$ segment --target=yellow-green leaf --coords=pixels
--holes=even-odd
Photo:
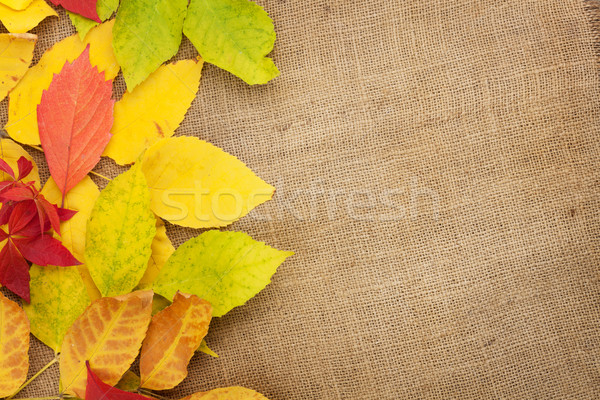
[[[34,0],[31,4],[24,9],[20,10],[16,10],[3,4],[0,4],[0,20],[10,33],[25,33],[37,26],[41,21],[50,16],[59,16],[44,0]]]
[[[113,159],[119,164],[123,165],[135,162],[142,152],[162,138],[168,138],[172,136],[179,125],[183,120],[186,113],[197,93],[203,64],[202,60],[186,60],[161,66],[131,92],[125,93],[120,101],[115,104],[113,128],[110,130],[113,136],[103,154]]]
[[[29,366],[29,322],[23,310],[15,303],[7,298],[0,291],[0,398],[6,397],[14,394],[25,381],[27,377]]]
[[[32,60],[34,47],[37,40],[37,35],[25,33],[18,34],[0,34],[0,71],[0,100],[2,100],[7,96],[8,92],[14,88],[27,71]]]
[[[114,386],[119,389],[131,392],[135,392],[140,386],[140,377],[138,376],[130,370],[123,375],[120,381]]]
[[[80,38],[83,40],[89,31],[89,30],[98,25],[98,22],[92,20],[84,17],[78,14],[67,11],[68,15],[79,34]],[[98,15],[102,21],[104,21],[111,17],[114,12],[115,12],[119,5],[119,0],[98,0],[97,5],[97,11]]]
[[[173,253],[175,249],[167,235],[164,223],[161,218],[156,218],[156,234],[152,242],[152,253],[145,273],[138,285],[138,289],[146,289],[151,288],[153,283],[164,265],[168,259]]]
[[[208,345],[205,340],[203,340],[200,345],[197,351],[203,352],[204,353],[212,357],[217,358],[219,357],[219,355],[208,347]]]
[[[143,170],[151,191],[151,207],[156,214],[174,224],[196,228],[222,227],[230,224],[248,214],[252,209],[270,199],[276,189],[258,177],[242,162],[233,156],[206,142],[192,137],[175,137],[159,141],[147,150],[143,159]]]
[[[57,43],[43,55],[39,62],[27,72],[23,78],[9,94],[8,122],[5,128],[11,137],[19,142],[31,145],[39,145],[40,143],[37,121],[37,107],[41,100],[42,92],[48,88],[55,74],[59,73],[66,62],[72,62],[81,54],[88,44],[90,45],[90,58],[92,65],[97,66],[100,71],[105,71],[105,79],[112,79],[119,73],[119,67],[117,63],[111,46],[113,21],[108,21],[91,30],[83,42],[76,34]]]
[[[268,400],[265,396],[253,390],[241,387],[229,387],[227,388],[220,388],[205,392],[199,392],[180,400]]]
[[[263,84],[279,75],[278,70],[271,58],[266,57],[273,49],[276,36],[274,29],[273,22],[263,8],[251,1],[245,0],[191,0],[184,25],[184,33],[189,38],[205,61],[216,65],[230,72],[239,77],[249,84]]]
[[[7,162],[16,174],[18,174],[18,169],[17,162],[19,158],[24,157],[33,163],[33,170],[22,180],[26,182],[34,181],[36,188],[40,189],[40,181],[38,168],[35,162],[28,152],[19,145],[10,139],[0,139],[0,158]],[[0,180],[3,181],[10,179],[4,172],[0,172]]]
[[[150,194],[143,174],[139,164],[135,166],[112,181],[107,186],[101,193],[95,205],[87,226],[85,257],[86,263],[93,279],[103,296],[113,296],[128,293],[135,288],[146,271],[151,253],[151,244],[156,234],[155,217],[150,210]]]
[[[122,0],[117,14],[114,35],[113,45],[117,59],[122,67],[124,76],[128,89],[132,90],[143,81],[163,63],[173,57],[178,51],[182,38],[183,21],[185,17],[188,0]]]
[[[213,315],[217,317],[224,315],[232,309],[245,303],[270,283],[270,279],[280,264],[294,252],[276,250],[262,242],[255,241],[247,234],[240,232],[223,232],[212,230],[188,241],[179,247],[164,266],[154,284],[154,291],[167,298],[172,298],[177,291],[193,294],[210,302],[213,307]]]

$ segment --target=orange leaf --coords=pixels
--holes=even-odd
[[[61,381],[64,389],[64,393],[72,394],[84,399],[87,381],[86,362],[88,360],[94,371],[102,381],[110,385],[114,385],[118,383],[121,377],[129,368],[137,356],[148,327],[151,318],[153,291],[139,291],[127,295],[111,298],[102,298],[94,301],[72,326],[67,332],[63,342],[60,366]]]
[[[29,337],[30,329],[29,322],[23,310],[14,302],[10,300],[0,293],[0,398],[9,396],[15,393],[26,380],[29,367],[29,358],[28,354],[29,346]]]
[[[212,316],[212,308],[209,302],[194,295],[188,295],[177,292],[171,305],[155,315],[152,319],[147,336],[143,343],[140,362],[141,382],[141,387],[157,390],[171,389],[178,385],[188,374],[187,367],[194,353],[206,335]]]
[[[216,389],[206,392],[202,392],[196,393],[181,400],[268,400],[265,396],[253,390],[241,387],[229,387],[227,388],[222,388]]]

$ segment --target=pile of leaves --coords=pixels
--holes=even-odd
[[[37,36],[25,33],[46,17],[59,14],[43,0],[0,0],[0,20],[11,33],[0,35],[6,75],[0,82],[0,99],[9,96],[7,132],[11,139],[0,139],[0,284],[22,299],[21,306],[0,293],[0,397],[12,397],[53,364],[60,363],[60,379],[55,398],[116,399],[141,399],[156,396],[150,391],[172,389],[185,379],[189,362],[197,350],[215,356],[204,340],[211,321],[244,304],[268,285],[274,272],[293,252],[277,250],[242,233],[210,229],[229,226],[272,197],[276,189],[257,176],[239,159],[198,138],[174,135],[198,92],[204,60],[226,69],[251,84],[268,82],[280,72],[266,55],[272,50],[275,38],[272,22],[262,8],[246,0],[146,0],[50,0],[54,5],[65,7],[79,33],[56,43],[30,68]],[[54,350],[56,357],[28,381],[30,333]],[[90,175],[103,155],[130,168],[100,189]],[[186,399],[266,399],[250,388],[232,387],[197,393]],[[175,225],[205,230],[176,249],[167,237],[165,220]],[[201,57],[162,65],[178,51],[184,32],[198,50]],[[18,142],[44,154],[51,177],[42,187],[36,163]],[[129,90],[117,101],[113,100],[113,79],[122,71]],[[139,356],[139,376],[129,369]]]

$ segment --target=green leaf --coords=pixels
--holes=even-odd
[[[82,41],[87,34],[93,27],[98,25],[98,23],[90,19],[84,17],[78,14],[67,11],[68,15],[79,34]],[[119,5],[119,0],[98,0],[97,5],[97,9],[98,15],[103,22],[112,16],[112,15],[117,9]]]
[[[202,340],[202,341],[197,351],[203,352],[204,353],[210,356],[215,358],[219,358],[219,355],[209,348],[205,340]]]
[[[184,26],[184,33],[194,45],[204,60],[228,71],[239,77],[249,84],[263,84],[279,75],[279,71],[271,59],[266,57],[273,49],[276,36],[272,20],[260,6],[248,0],[191,0]]]
[[[156,233],[155,220],[154,214],[150,211],[150,193],[139,164],[136,164],[129,170],[110,182],[100,195],[93,209],[87,228],[85,258],[92,277],[103,296],[116,296],[131,292],[136,286],[144,274],[151,254],[151,244]]]
[[[67,331],[73,323],[85,310],[90,303],[90,299],[77,267],[54,267],[50,266],[44,267],[33,265],[30,270],[31,279],[30,283],[31,293],[31,304],[24,304],[23,307],[29,319],[33,335],[53,349],[56,353],[60,352],[63,339]]]
[[[117,60],[123,71],[124,76],[129,92],[143,81],[163,63],[175,55],[179,48],[182,38],[182,31],[188,0],[122,0],[117,16],[113,32],[113,46]]]
[[[270,279],[280,264],[294,252],[281,251],[268,246],[264,243],[253,240],[249,235],[241,232],[223,232],[211,230],[182,244],[169,259],[161,271],[154,284],[154,291],[167,298],[173,298],[177,291],[196,295],[209,301],[213,307],[213,315],[217,317],[224,315],[232,309],[245,303],[270,283]]]

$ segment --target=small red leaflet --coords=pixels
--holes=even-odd
[[[138,394],[125,391],[111,386],[101,381],[92,370],[88,361],[86,361],[87,370],[88,376],[86,389],[85,400],[154,400],[152,399]]]
[[[97,0],[49,0],[55,5],[60,5],[64,8],[72,12],[93,20],[97,22],[101,22],[97,12]]]

